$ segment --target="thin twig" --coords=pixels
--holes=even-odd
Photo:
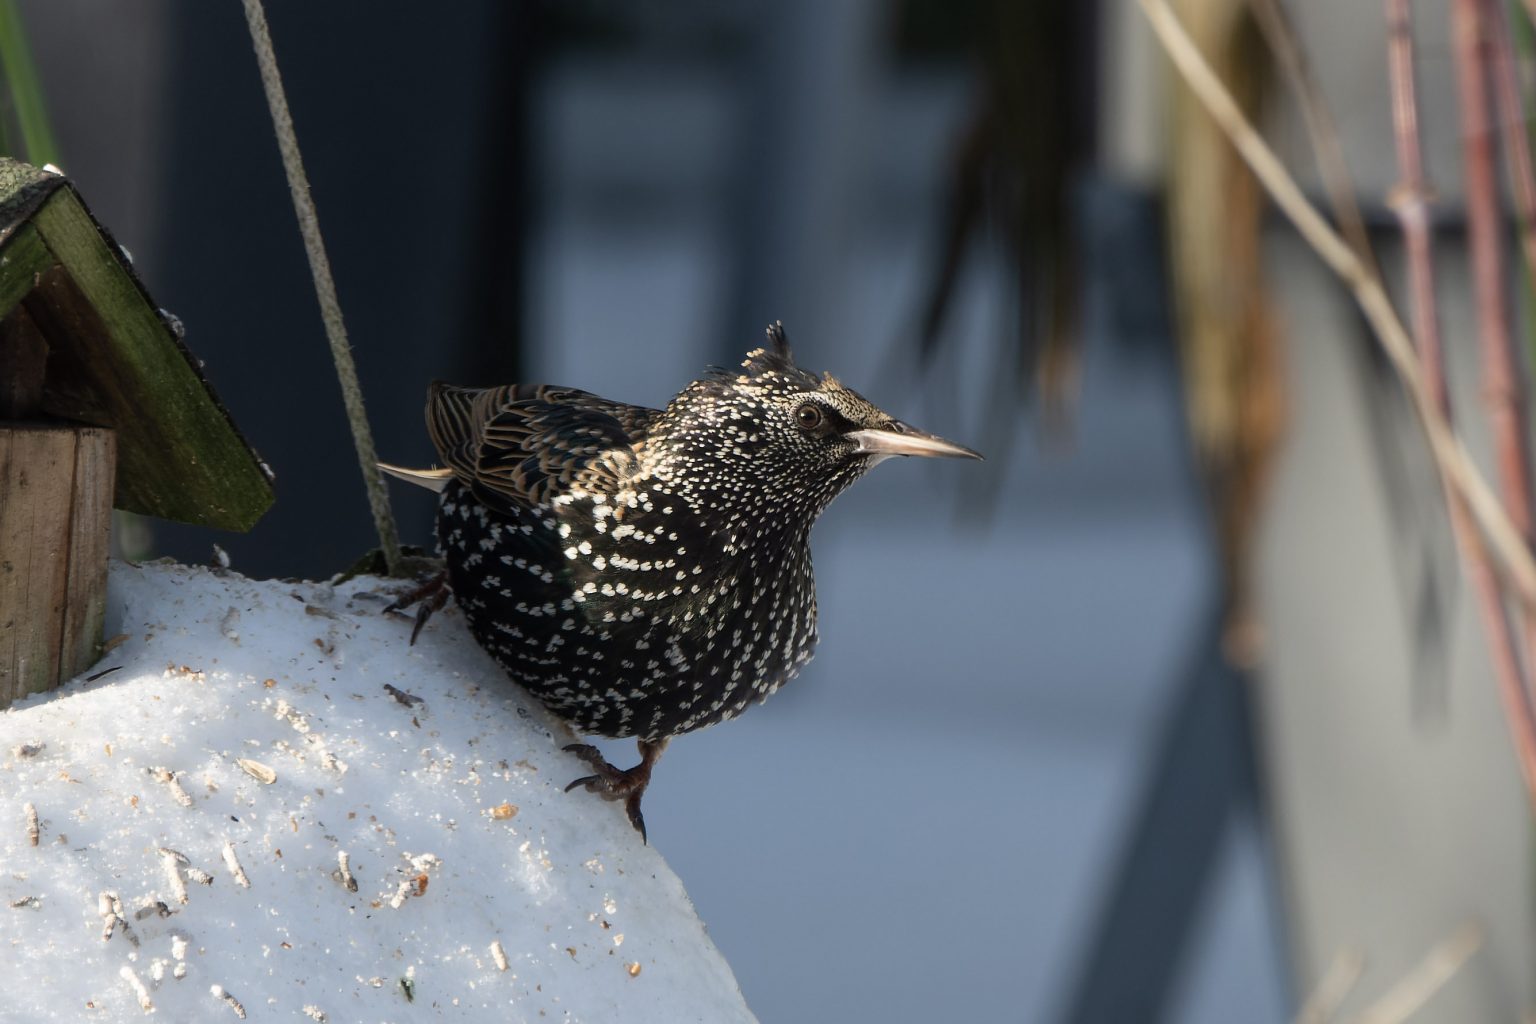
[[[1359,950],[1350,948],[1338,950],[1329,966],[1296,1015],[1294,1024],[1326,1024],[1336,1015],[1338,1008],[1353,989],[1363,972],[1365,961]]]
[[[1485,74],[1493,54],[1489,7],[1481,0],[1457,0],[1453,9],[1453,44],[1462,121],[1469,241],[1482,354],[1484,403],[1496,449],[1503,500],[1515,525],[1528,539],[1531,533],[1530,464],[1525,428],[1522,381],[1505,292],[1504,225],[1499,206],[1491,112],[1492,103]],[[1529,681],[1514,651],[1513,630],[1502,601],[1486,592],[1495,588],[1491,581],[1479,580],[1479,604],[1494,637],[1494,667],[1505,710],[1527,721],[1536,719],[1531,703]],[[1536,617],[1527,612],[1522,621],[1528,669],[1536,656]],[[1528,787],[1536,786],[1536,768],[1523,765]]]
[[[1409,16],[1404,0],[1387,0],[1391,76],[1395,97],[1393,123],[1406,181],[1388,195],[1388,205],[1399,210],[1410,252],[1417,245],[1425,258],[1409,260],[1414,336],[1429,392],[1437,398],[1448,423],[1453,421],[1446,401],[1438,326],[1429,258],[1428,204],[1432,193],[1424,184],[1419,151]],[[1306,124],[1318,168],[1326,187],[1335,221],[1372,276],[1383,278],[1357,200],[1357,191],[1345,157],[1338,128],[1282,0],[1249,0],[1249,4],[1281,67],[1287,75]],[[1482,552],[1479,539],[1466,540],[1473,528],[1462,502],[1449,490],[1442,475],[1440,479],[1456,547],[1471,573],[1473,544]],[[1500,614],[1496,623],[1490,620],[1490,643],[1514,644],[1505,618]],[[1496,577],[1483,572],[1493,590],[1491,596],[1496,607],[1499,596]],[[1504,625],[1502,642],[1494,630]]]
[[[1484,0],[1483,16],[1492,52],[1491,66],[1508,174],[1519,221],[1519,239],[1532,287],[1536,287],[1536,169],[1533,164],[1510,27],[1504,13],[1490,0]]]
[[[363,399],[315,209],[277,65],[261,0],[242,0],[283,162],[309,263],[346,410],[388,574],[395,575],[399,571],[401,556],[398,535],[363,404]]]
[[[1423,959],[1368,1008],[1352,1020],[1350,1024],[1401,1024],[1425,1005],[1456,973],[1483,944],[1485,932],[1477,922],[1469,921],[1459,926],[1455,931],[1432,947]]]
[[[1524,413],[1505,286],[1505,258],[1495,162],[1495,134],[1490,114],[1492,103],[1485,74],[1491,55],[1481,11],[1481,0],[1454,0],[1452,35],[1461,119],[1470,256],[1484,374],[1484,398],[1493,434],[1504,505],[1516,530],[1529,541],[1532,523],[1528,458],[1524,442]]]
[[[1491,559],[1527,611],[1536,611],[1536,560],[1463,445],[1452,430],[1425,382],[1423,370],[1408,334],[1391,303],[1379,278],[1373,277],[1351,248],[1312,206],[1278,158],[1248,122],[1226,88],[1218,80],[1164,0],[1139,0],[1167,54],[1277,203],[1320,257],[1349,287],[1408,392],[1425,433],[1433,458],[1447,488],[1460,495],[1488,540]],[[1516,751],[1529,794],[1536,800],[1536,725],[1527,706],[1523,714],[1519,708],[1507,708]]]
[[[1356,197],[1356,190],[1340,141],[1340,134],[1301,46],[1297,43],[1297,34],[1281,0],[1248,0],[1256,22],[1296,95],[1330,205],[1343,235],[1366,266],[1379,275],[1365,223]]]
[[[1426,386],[1436,405],[1449,421],[1450,413],[1443,362],[1431,249],[1429,204],[1433,194],[1425,179],[1419,128],[1410,0],[1386,0],[1389,70],[1392,98],[1394,135],[1402,179],[1389,195],[1389,204],[1397,216],[1402,229],[1407,258],[1412,319]]]

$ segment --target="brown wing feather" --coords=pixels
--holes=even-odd
[[[490,388],[459,387],[438,382],[431,386],[427,407],[427,429],[443,461],[478,498],[494,508],[509,502],[526,505],[546,504],[555,494],[573,485],[594,493],[615,493],[624,476],[634,468],[636,447],[641,444],[659,411],[610,401],[580,390],[548,386],[512,385]]]

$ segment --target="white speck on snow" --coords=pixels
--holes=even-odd
[[[0,881],[0,957],[24,984],[8,986],[0,1020],[38,1022],[236,1019],[357,1020],[715,1022],[752,1021],[727,964],[707,937],[677,877],[630,828],[620,807],[561,787],[585,769],[559,748],[570,734],[511,684],[446,612],[409,647],[410,622],[381,615],[392,585],[367,577],[339,586],[254,581],[182,565],[112,566],[107,635],[123,635],[97,668],[120,667],[93,684],[81,681],[0,714]],[[405,706],[383,689],[388,684],[422,699]],[[36,812],[41,843],[33,847],[31,806]]]

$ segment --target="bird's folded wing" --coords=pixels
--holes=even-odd
[[[435,383],[430,392],[427,414],[429,431],[442,459],[484,504],[507,511],[508,503],[524,506],[546,504],[557,494],[576,486],[589,493],[614,494],[635,465],[637,451],[657,411],[609,401],[581,390],[545,386],[514,385],[482,389]]]

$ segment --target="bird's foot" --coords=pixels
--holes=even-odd
[[[639,741],[638,745],[642,760],[639,764],[629,769],[619,769],[607,761],[599,749],[589,744],[569,744],[562,749],[580,758],[594,770],[594,774],[573,780],[566,788],[566,793],[579,786],[608,800],[615,801],[622,800],[630,822],[641,835],[643,842],[649,842],[641,809],[641,800],[650,780],[653,766],[666,745],[666,740],[655,743]]]
[[[417,585],[399,595],[396,600],[384,609],[384,614],[397,613],[414,604],[419,605],[410,641],[414,645],[423,627],[433,614],[442,608],[451,595],[447,571],[429,577]]]

